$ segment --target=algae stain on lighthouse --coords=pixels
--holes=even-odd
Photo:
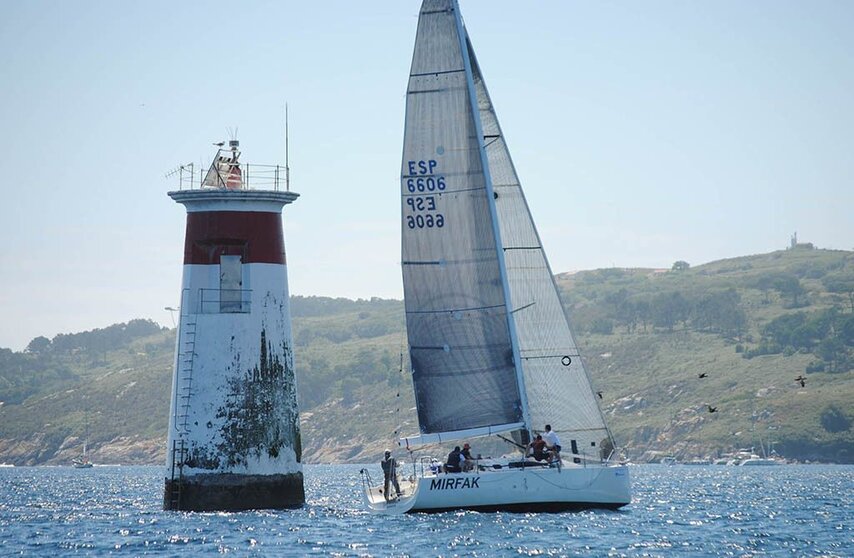
[[[217,446],[218,454],[223,456],[231,466],[242,464],[249,458],[259,459],[263,453],[274,460],[284,451],[293,451],[297,461],[301,461],[301,444],[291,348],[285,343],[275,348],[266,338],[266,332],[262,329],[260,339],[260,359],[252,368],[246,369],[229,378],[225,402],[218,409],[216,417],[223,419],[222,442]]]
[[[180,314],[173,380],[164,498],[164,508],[206,511],[297,507],[305,502],[301,460],[301,446],[281,209],[299,196],[273,183],[266,189],[258,189],[262,179],[253,179],[240,165],[235,141],[230,151],[219,150],[210,169],[198,177],[198,187],[169,192],[169,196],[186,207],[187,216]],[[262,168],[263,176],[280,176]]]

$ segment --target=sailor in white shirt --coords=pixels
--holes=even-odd
[[[552,429],[550,424],[545,424],[545,431],[543,435],[543,439],[546,443],[546,447],[551,451],[551,457],[550,461],[559,461],[560,458],[559,453],[561,448],[560,441],[556,433]]]

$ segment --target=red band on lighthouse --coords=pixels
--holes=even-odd
[[[221,255],[242,255],[242,263],[268,263],[285,265],[285,257],[281,213],[237,211],[205,211],[187,213],[184,265],[219,265]]]

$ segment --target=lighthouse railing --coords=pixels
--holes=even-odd
[[[199,291],[199,314],[206,314],[233,313],[250,313],[251,309],[251,290],[243,289],[227,289],[201,288]]]
[[[179,167],[167,176],[177,176],[179,190],[191,189],[226,190],[289,191],[287,166],[278,165],[252,164],[242,162],[233,166],[239,170],[238,177],[239,183],[230,180],[228,176],[223,176],[217,181],[205,180],[210,170],[206,168],[201,170],[191,163]]]

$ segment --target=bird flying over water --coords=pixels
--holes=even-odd
[[[698,376],[698,378],[705,378],[709,375],[706,373],[700,373]]]
[[[601,399],[603,398],[603,392],[601,391],[597,391],[596,393],[600,400]]]
[[[712,406],[707,404],[708,411],[709,413],[713,413],[717,412],[717,407],[712,407]]]
[[[799,376],[795,378],[795,382],[799,383],[801,387],[805,387],[805,382],[806,378],[801,375],[799,375]]]

